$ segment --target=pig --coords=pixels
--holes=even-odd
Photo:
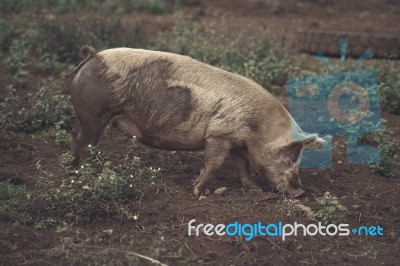
[[[78,125],[73,131],[74,148],[72,165],[78,166],[80,158],[89,144],[93,145],[97,144],[107,123],[111,123],[125,135],[136,138],[140,142],[154,148],[185,151],[204,150],[204,167],[193,183],[193,191],[196,196],[203,194],[213,174],[223,163],[229,154],[239,171],[242,185],[246,188],[258,188],[249,171],[250,164],[276,191],[288,193],[294,197],[298,197],[304,194],[299,177],[299,156],[306,147],[325,142],[316,134],[305,134],[296,123],[280,101],[260,85],[252,80],[182,55],[165,52],[126,48],[112,48],[97,53],[91,46],[83,46],[80,51],[81,63],[69,74],[62,78],[63,89],[70,95],[78,120]]]

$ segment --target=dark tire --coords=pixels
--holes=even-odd
[[[298,33],[298,44],[301,51],[306,53],[315,54],[320,50],[324,55],[336,57],[340,55],[338,43],[337,40],[343,38],[348,40],[348,49],[347,53],[349,57],[357,58],[363,54],[368,48],[372,50],[374,58],[400,59],[400,35],[385,34],[379,33],[354,32],[338,31],[309,30]]]

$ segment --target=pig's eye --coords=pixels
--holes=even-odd
[[[289,167],[291,167],[293,165],[293,161],[290,157],[287,161]]]

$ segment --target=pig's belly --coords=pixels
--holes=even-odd
[[[133,136],[137,137],[140,142],[155,148],[174,150],[200,150],[205,148],[205,130],[206,126],[204,123],[200,123],[193,125],[183,124],[176,126],[169,127],[164,125],[163,127],[145,127],[147,126],[136,122],[127,116],[123,115],[120,115],[113,118],[113,125],[117,127],[121,132],[128,136],[133,137]]]
[[[155,148],[174,150],[199,150],[204,149],[205,145],[205,130],[206,126],[202,124],[197,124],[193,126],[188,126],[183,124],[181,125],[168,128],[162,128],[161,130],[153,129],[145,129],[141,130],[142,136],[141,142]]]
[[[201,138],[196,138],[192,136],[185,134],[180,134],[176,133],[175,136],[168,136],[168,137],[156,135],[148,135],[144,134],[140,142],[144,144],[148,145],[154,148],[172,150],[191,151],[204,149],[205,145],[205,139]]]

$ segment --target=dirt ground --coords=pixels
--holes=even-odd
[[[300,174],[306,195],[297,200],[266,190],[261,193],[243,192],[238,172],[229,159],[218,172],[210,185],[211,192],[220,187],[229,188],[224,195],[212,195],[201,201],[192,194],[191,181],[198,175],[203,164],[202,152],[178,152],[158,150],[139,145],[136,152],[145,164],[162,169],[161,174],[138,202],[131,203],[138,208],[139,218],[137,222],[117,224],[112,218],[106,221],[71,227],[67,225],[56,230],[42,229],[0,222],[0,265],[107,264],[148,264],[147,260],[138,258],[130,252],[134,252],[158,259],[168,265],[190,264],[207,265],[400,265],[400,179],[390,179],[371,172],[367,165],[347,164],[343,139],[337,139],[334,152],[334,167],[327,169],[301,169]],[[380,1],[328,1],[318,0],[296,1],[277,1],[278,7],[272,2],[252,0],[246,1],[211,0],[207,1],[192,1],[183,11],[192,14],[194,20],[207,23],[219,23],[222,16],[231,28],[250,27],[263,24],[278,38],[285,30],[293,58],[304,56],[310,65],[317,65],[312,56],[299,54],[296,50],[296,32],[309,28],[337,30],[357,30],[399,33],[400,2],[394,0]],[[384,228],[384,236],[376,237],[355,236],[339,237],[306,236],[288,237],[284,242],[278,237],[257,237],[250,241],[237,237],[207,237],[203,235],[196,237],[187,235],[187,223],[194,218],[197,223],[227,224],[236,221],[243,223],[255,223],[259,221],[266,223],[316,223],[295,205],[300,204],[309,207],[315,212],[321,208],[315,199],[326,191],[335,195],[348,210],[339,217],[341,222],[350,224],[350,228],[362,225],[379,225]],[[54,178],[66,178],[58,162],[58,156],[68,150],[57,147],[53,139],[35,138],[28,134],[7,132],[0,146],[0,180],[10,179],[15,183],[33,186],[39,174],[35,163],[41,158],[45,170],[56,174]],[[127,151],[125,138],[115,129],[110,128],[100,142],[100,149],[116,160]],[[396,138],[400,138],[400,117],[383,112],[383,117],[388,120],[389,127],[395,131]],[[168,28],[173,25],[152,23],[148,30]],[[152,20],[155,15],[148,15],[148,20]]]

